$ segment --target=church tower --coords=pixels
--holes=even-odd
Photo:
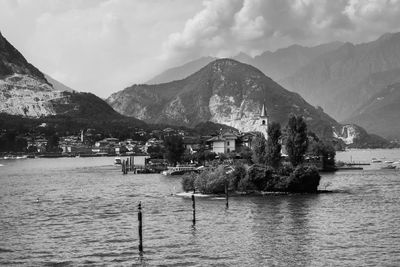
[[[262,107],[259,119],[259,131],[263,134],[266,139],[268,139],[268,131],[269,119],[265,105],[264,103],[262,106]]]

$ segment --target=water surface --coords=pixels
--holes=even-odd
[[[225,209],[225,200],[216,198],[200,198],[196,199],[197,215],[196,226],[192,225],[192,199],[173,196],[181,191],[180,178],[157,175],[122,175],[120,169],[112,165],[113,158],[67,158],[56,159],[0,160],[0,175],[0,265],[51,266],[55,264],[65,266],[89,265],[124,266],[140,265],[191,266],[332,266],[396,266],[400,261],[400,170],[373,170],[340,172],[323,176],[320,187],[335,192],[327,194],[268,195],[261,197],[236,197],[230,199],[229,209]],[[138,254],[137,205],[140,200],[143,205],[144,229],[144,255]]]

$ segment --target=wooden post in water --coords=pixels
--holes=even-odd
[[[126,161],[122,160],[121,166],[122,170],[122,173],[125,174],[125,162]]]
[[[228,210],[229,204],[229,197],[228,186],[228,182],[225,182],[225,187],[226,201],[226,207]]]
[[[138,219],[139,223],[138,226],[139,242],[139,252],[143,252],[143,244],[142,227],[142,213],[141,200],[138,205]]]
[[[195,197],[193,193],[192,195],[192,203],[193,215],[193,219],[192,220],[194,226],[196,222],[196,218],[195,203]]]

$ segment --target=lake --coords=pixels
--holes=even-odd
[[[182,191],[179,177],[168,177],[157,174],[138,175],[132,174],[122,175],[120,168],[113,165],[113,158],[73,158],[0,160],[0,265],[51,266],[156,266],[378,266],[396,266],[400,261],[400,170],[381,170],[372,166],[362,171],[339,171],[333,174],[323,174],[319,189],[327,189],[333,193],[275,195],[230,197],[229,208],[225,208],[225,198],[209,197],[196,199],[196,224],[192,225],[192,199],[173,195]],[[372,157],[400,159],[400,150],[354,150],[338,153],[337,157],[346,161],[369,161]],[[143,255],[138,254],[138,235],[137,206],[140,200],[143,207]]]

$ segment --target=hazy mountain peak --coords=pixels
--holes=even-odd
[[[398,38],[400,38],[400,32],[397,32],[393,33],[386,33],[380,36],[377,40],[378,41],[385,41],[392,40]]]

